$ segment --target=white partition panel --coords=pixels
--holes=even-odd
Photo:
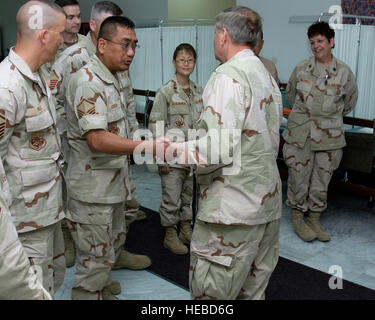
[[[215,59],[214,48],[214,40],[215,26],[198,26],[198,61],[197,66],[198,78],[198,82],[203,88],[206,84],[212,73],[219,64],[219,62]]]
[[[130,73],[133,85],[134,88],[139,89],[156,91],[160,86],[162,82],[161,45],[160,37],[161,37],[159,28],[146,28],[142,29],[136,29],[136,32],[140,47],[137,51],[134,59],[130,68]]]
[[[357,81],[359,89],[359,97],[357,105],[355,109],[355,116],[360,118],[375,119],[375,48],[375,27],[373,26],[365,25],[361,27],[361,39],[359,55],[358,73],[358,77]]]
[[[374,56],[375,42],[375,26],[344,25],[343,30],[337,29],[335,31],[335,37],[336,45],[334,53],[337,58],[348,64],[357,78],[358,92],[358,101],[354,111],[348,115],[358,118],[371,119],[375,119],[375,95],[374,91],[375,85],[375,60]]]
[[[355,75],[357,71],[358,53],[358,33],[360,30],[360,26],[354,25],[343,25],[343,29],[335,29],[335,47],[333,53],[337,58],[347,64],[351,69]],[[355,116],[357,111],[357,107],[354,112],[353,110],[348,116]]]
[[[356,25],[343,25],[343,30],[337,29],[335,31],[335,47],[333,53],[336,57],[344,62],[352,69],[353,73],[356,73],[357,58],[358,54],[357,55],[358,49],[358,32],[360,27]]]

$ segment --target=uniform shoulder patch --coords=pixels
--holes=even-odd
[[[99,95],[101,94],[97,93],[91,98],[87,98],[89,99],[83,98],[81,98],[81,100],[79,104],[77,105],[77,109],[78,117],[81,118],[86,115],[91,114],[91,115],[96,114],[96,111],[95,106],[97,99],[101,96]]]
[[[4,137],[5,133],[7,120],[5,115],[5,111],[4,110],[0,110],[0,140]]]

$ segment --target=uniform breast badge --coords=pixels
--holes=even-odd
[[[46,145],[46,139],[45,141],[43,132],[35,132],[37,133],[32,133],[29,145],[30,145],[30,148],[34,150],[39,151],[45,147]]]
[[[176,128],[177,127],[183,127],[184,125],[184,117],[182,116],[178,116],[175,121]]]
[[[116,135],[119,135],[120,131],[119,126],[118,128],[117,123],[112,123],[108,125],[108,132],[112,133]]]

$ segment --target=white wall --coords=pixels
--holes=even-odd
[[[124,13],[124,15],[130,18],[135,21],[138,20],[151,20],[168,19],[168,0],[110,0],[120,6]],[[87,22],[88,23],[92,5],[100,0],[78,0],[80,4],[82,15],[82,21]]]
[[[287,82],[293,69],[298,62],[312,55],[307,38],[307,29],[311,23],[290,23],[289,18],[296,15],[309,16],[319,16],[321,12],[328,12],[330,5],[341,5],[341,0],[237,0],[237,5],[245,5],[258,12],[263,17],[263,27],[265,43],[261,55],[274,61],[278,70],[279,76],[281,82]]]

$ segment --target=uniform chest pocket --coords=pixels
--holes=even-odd
[[[30,109],[26,111],[25,122],[25,129],[26,133],[21,144],[20,153],[21,158],[25,160],[35,160],[49,158],[54,154],[60,150],[57,133],[55,127],[53,129],[54,121],[51,115],[47,109],[42,110],[41,112],[35,114],[34,110]]]
[[[326,95],[332,97],[334,97],[333,98],[335,102],[339,101],[343,94],[342,93],[342,89],[339,87],[328,87],[326,91]]]
[[[53,125],[54,121],[51,115],[47,109],[44,109],[39,113],[31,115],[28,116],[28,113],[33,113],[28,111],[26,113],[25,121],[26,131],[29,132],[37,132],[45,129]]]
[[[200,97],[200,99],[196,99],[194,102],[193,115],[193,121],[195,121],[195,122],[199,120],[203,107],[203,101]]]
[[[117,101],[110,106],[108,111],[107,114],[107,119],[108,123],[119,121],[119,120],[124,118],[125,115],[121,107],[121,102],[119,101]]]
[[[169,115],[169,126],[172,128],[184,128],[185,126],[189,126],[191,121],[191,114],[189,106],[186,102],[172,102],[170,106],[168,111]]]
[[[170,115],[183,114],[190,114],[190,110],[189,105],[185,102],[172,102],[169,107],[169,109],[168,111]]]
[[[299,81],[297,84],[296,89],[297,91],[296,100],[302,102],[302,103],[306,103],[311,92],[312,86],[312,84],[304,81]]]
[[[341,104],[340,101],[342,98],[342,91],[340,87],[328,87],[325,94],[324,98],[323,107],[322,105],[323,112],[332,113],[338,112]]]
[[[112,109],[110,108],[107,113],[108,131],[112,133],[123,137],[127,137],[125,118],[125,115],[121,107],[121,103],[119,100],[118,102],[112,105]]]

